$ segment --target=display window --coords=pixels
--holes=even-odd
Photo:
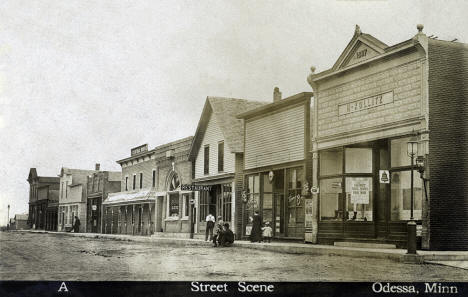
[[[336,148],[320,152],[319,156],[320,160],[320,178],[319,182],[320,192],[320,221],[373,221],[374,218],[373,213],[373,151],[372,147],[346,147],[344,148]],[[324,166],[329,166],[332,168],[324,168]],[[337,167],[341,165],[341,170]]]
[[[392,139],[390,143],[391,149],[391,177],[390,181],[391,189],[390,218],[393,221],[404,221],[412,219],[418,220],[422,220],[422,198],[423,196],[422,183],[418,173],[413,171],[413,218],[411,218],[411,160],[408,156],[407,151],[407,144],[410,139],[408,136],[404,138]]]

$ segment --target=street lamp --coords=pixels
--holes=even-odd
[[[407,224],[408,239],[407,246],[407,254],[416,254],[416,223],[413,216],[414,200],[414,178],[413,173],[414,161],[414,157],[417,156],[418,148],[418,142],[416,137],[412,137],[407,144],[407,154],[411,160],[411,185],[410,204],[411,202],[410,211],[410,219]]]

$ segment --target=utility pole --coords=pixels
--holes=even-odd
[[[9,216],[10,206],[8,203],[8,209],[7,224],[7,230],[11,229],[10,228],[10,217]]]

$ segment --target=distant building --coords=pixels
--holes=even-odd
[[[121,188],[121,172],[107,171],[100,171],[100,165],[97,163],[95,168],[96,172],[88,176],[87,181],[87,213],[86,232],[95,233],[102,233],[102,220],[103,216],[102,203],[107,197],[109,193],[119,192]]]
[[[79,218],[80,222],[80,232],[86,232],[86,221],[87,213],[86,204],[87,200],[86,189],[88,176],[97,172],[93,170],[69,169],[64,167],[59,174],[60,180],[59,196],[58,215],[58,231],[70,231],[75,221],[75,216]]]
[[[28,214],[16,214],[14,218],[10,219],[10,230],[22,230],[29,229],[28,220]]]
[[[36,168],[31,168],[27,179],[30,185],[29,202],[29,208],[28,225],[30,228],[37,229],[56,230],[57,224],[56,217],[57,219],[57,208],[59,185],[59,177],[50,177],[38,176]]]
[[[103,203],[104,211],[104,221],[103,232],[115,234],[150,235],[156,232],[183,233],[190,234],[190,224],[189,202],[192,197],[192,191],[181,191],[182,183],[191,183],[191,164],[188,160],[188,153],[192,140],[192,136],[159,146],[152,150],[148,150],[147,144],[131,149],[131,156],[116,162],[122,166],[122,174],[121,191],[117,193],[110,193]]]

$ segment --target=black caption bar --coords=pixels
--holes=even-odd
[[[111,296],[115,297],[124,296],[235,296],[326,296],[417,296],[435,296],[439,295],[450,296],[468,296],[468,283],[456,282],[452,283],[430,282],[405,283],[377,282],[314,282],[310,283],[300,282],[252,282],[244,281],[236,282],[204,281],[182,282],[141,282],[137,281],[127,282],[52,281],[51,281],[0,281],[0,296],[60,296],[64,297],[77,296]]]

